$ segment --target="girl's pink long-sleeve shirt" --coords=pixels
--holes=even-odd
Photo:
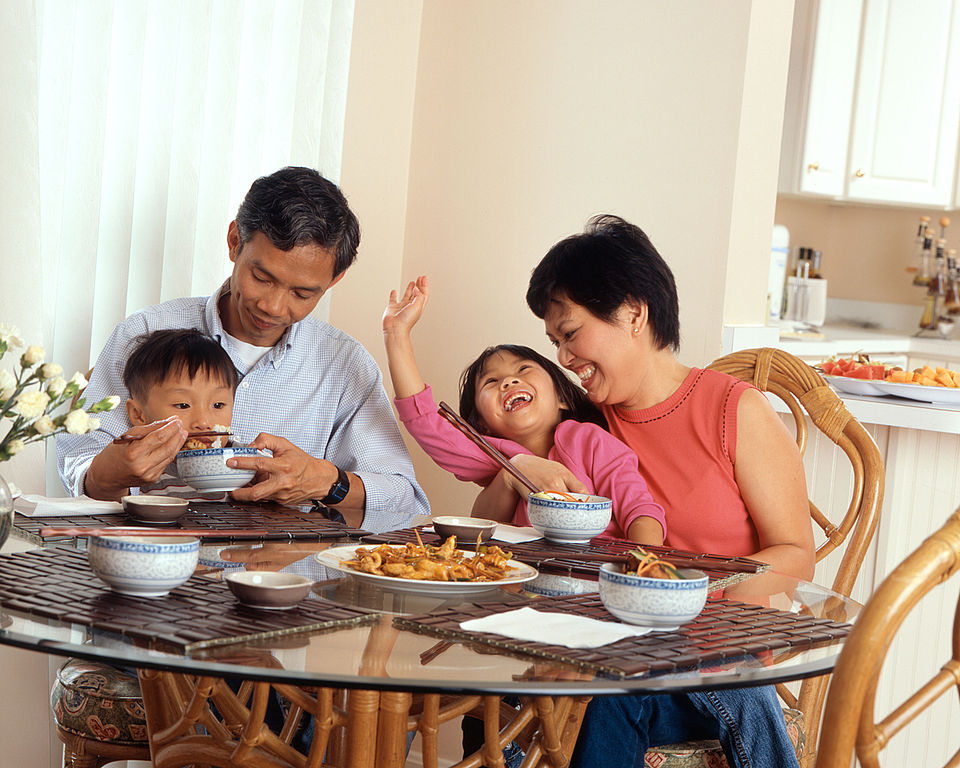
[[[637,456],[629,447],[597,425],[567,420],[557,426],[548,459],[564,464],[592,493],[612,499],[612,518],[605,535],[624,539],[631,523],[642,515],[652,517],[660,523],[666,537],[667,527],[663,508],[655,502],[639,469]],[[502,468],[468,438],[438,414],[431,388],[427,386],[423,391],[411,397],[394,399],[400,419],[425,452],[440,466],[454,474],[458,479],[487,486]],[[489,442],[509,458],[519,454],[533,454],[519,444],[503,438],[488,437]],[[526,498],[520,498],[510,523],[521,526],[529,525]]]

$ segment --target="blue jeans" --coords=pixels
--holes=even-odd
[[[643,768],[647,747],[704,739],[719,739],[731,768],[794,768],[798,765],[794,750],[787,734],[782,709],[772,686],[676,694],[609,696],[597,696],[588,704],[570,768]]]

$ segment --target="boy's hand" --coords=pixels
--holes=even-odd
[[[154,482],[159,478],[167,465],[174,461],[188,434],[178,416],[171,416],[164,420],[132,428],[126,432],[126,436],[140,438],[124,444],[109,443],[94,459],[87,472],[84,483],[84,492],[92,498],[107,500],[118,500],[129,493],[129,489]]]
[[[428,280],[426,276],[419,276],[415,281],[411,281],[407,286],[402,296],[398,298],[398,294],[395,289],[390,292],[388,303],[382,317],[382,326],[385,334],[395,334],[400,333],[409,335],[412,328],[421,317],[429,296]]]

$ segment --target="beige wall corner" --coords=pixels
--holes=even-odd
[[[754,0],[751,7],[743,83],[733,193],[723,308],[723,323],[728,324],[765,324],[767,315],[766,299],[781,140],[793,18],[793,0]]]
[[[421,273],[431,277],[432,301],[414,336],[423,372],[440,399],[455,400],[459,373],[487,345],[504,342],[525,343],[553,356],[540,323],[528,310],[523,299],[530,271],[554,241],[580,230],[589,216],[602,212],[618,213],[645,229],[675,271],[681,300],[682,361],[701,365],[720,354],[722,325],[735,306],[747,304],[750,323],[763,316],[792,10],[791,1],[611,0],[589,5],[575,0],[489,0],[481,4],[436,0],[385,5],[357,0],[341,184],[359,214],[364,234],[360,262],[333,292],[331,320],[363,342],[383,364],[379,319],[388,290]],[[466,514],[478,489],[455,480],[413,449],[417,472],[438,513]]]
[[[380,320],[389,290],[397,287],[406,275],[403,269],[403,243],[408,200],[407,192],[422,3],[418,0],[384,3],[374,0],[355,0],[355,7],[340,179],[340,184],[360,222],[361,238],[358,260],[341,283],[331,291],[330,321],[362,342],[386,371]]]

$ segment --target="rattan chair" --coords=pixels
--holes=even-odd
[[[812,367],[789,353],[772,347],[735,352],[719,358],[708,367],[748,381],[759,389],[777,396],[786,404],[793,416],[798,447],[803,454],[807,444],[807,415],[817,428],[841,449],[850,461],[853,473],[853,492],[846,509],[836,524],[810,501],[811,519],[823,532],[826,540],[816,549],[817,564],[837,549],[841,550],[839,566],[832,585],[833,591],[849,596],[875,532],[882,500],[884,480],[884,464],[874,440]],[[792,736],[796,740],[801,767],[808,768],[816,763],[815,746],[829,677],[822,676],[805,680],[795,696],[784,686],[778,686],[778,692],[789,710],[799,710],[800,718],[793,711],[787,714]],[[698,742],[649,749],[646,764],[652,768],[688,768],[727,765],[719,742]]]
[[[933,677],[887,717],[875,723],[875,699],[881,668],[895,635],[910,612],[924,596],[960,571],[960,510],[954,512],[944,525],[893,570],[867,602],[845,644],[834,672],[826,707],[819,749],[818,768],[849,768],[855,750],[859,764],[865,768],[879,768],[879,752],[889,744],[891,738],[946,692],[960,693],[960,603],[954,615],[952,626],[952,656]],[[960,765],[960,749],[949,759],[948,766]]]

